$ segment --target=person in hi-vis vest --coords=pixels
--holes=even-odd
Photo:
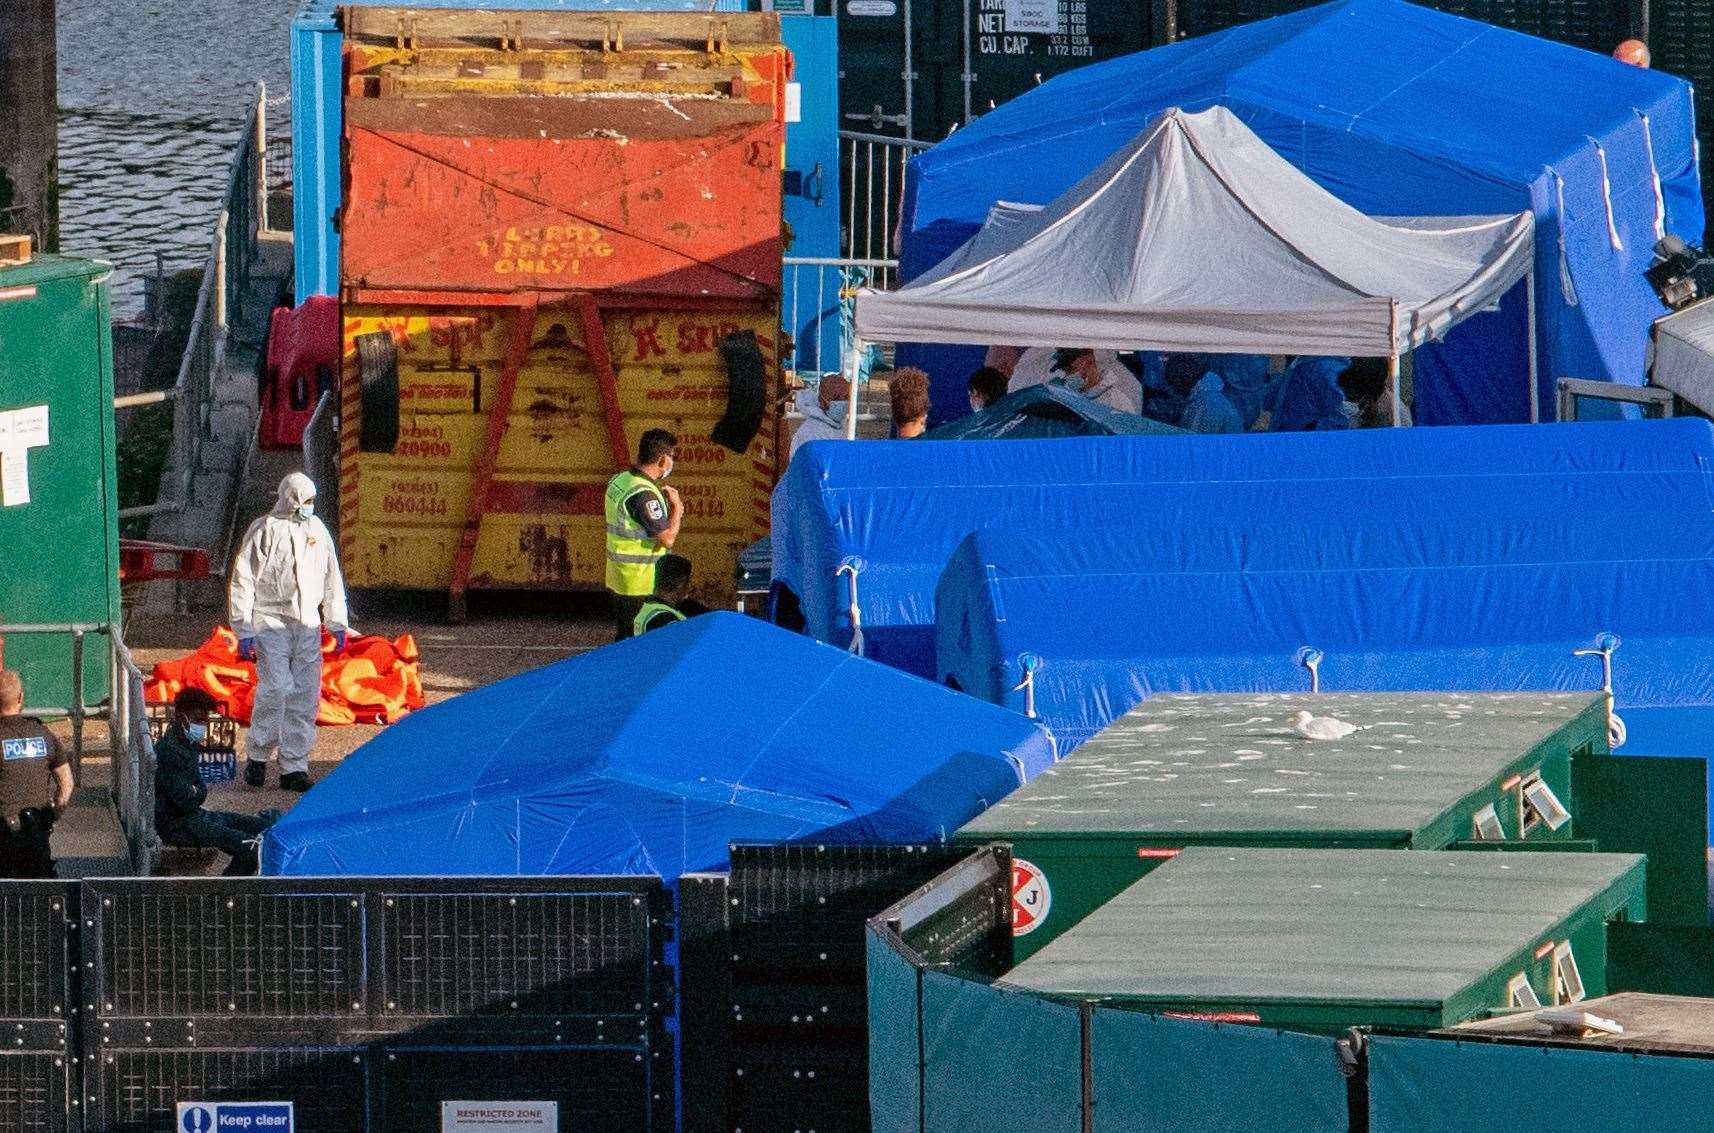
[[[689,601],[692,572],[692,566],[689,560],[675,554],[667,554],[656,564],[656,590],[642,605],[633,622],[633,636],[641,636],[648,631],[658,629],[686,619],[692,612],[700,612],[700,606]]]
[[[634,621],[644,602],[654,593],[656,564],[673,547],[680,530],[684,507],[677,491],[664,483],[673,469],[676,438],[664,429],[647,430],[639,441],[636,464],[610,478],[605,495],[606,552],[605,584],[613,599],[616,641],[633,636]]]

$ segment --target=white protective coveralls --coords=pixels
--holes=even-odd
[[[252,522],[238,550],[229,585],[229,623],[238,638],[255,638],[258,676],[247,753],[249,759],[265,763],[278,750],[281,774],[307,771],[320,698],[322,626],[335,633],[349,630],[346,594],[332,538],[320,518],[300,516],[297,508],[316,497],[316,487],[307,475],[295,471],[282,480],[273,512]]]

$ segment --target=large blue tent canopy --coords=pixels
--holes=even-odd
[[[1648,513],[1662,501],[1709,492],[1709,469],[1714,467],[1714,429],[1704,420],[1661,421],[1224,436],[1108,437],[931,445],[918,442],[812,442],[799,451],[775,493],[773,507],[774,579],[797,595],[810,635],[843,646],[852,640],[849,563],[857,569],[857,604],[868,655],[922,675],[935,676],[935,591],[943,569],[964,537],[981,528],[1081,533],[1130,520],[1172,527],[1225,522],[1343,522],[1374,514],[1380,500],[1392,500],[1410,516],[1564,518],[1590,505]],[[1496,478],[1511,478],[1502,492]]]
[[[1614,670],[1616,702],[1623,708],[1714,704],[1714,607],[1701,599],[1714,587],[1714,517],[1705,476],[1647,504],[1602,502],[1599,487],[1554,515],[1502,503],[1507,494],[1535,495],[1535,477],[1493,477],[1490,492],[1504,519],[1488,511],[1447,519],[1424,507],[1415,480],[1377,490],[1376,511],[1387,518],[1291,522],[1245,519],[1213,526],[1139,524],[1100,532],[1064,533],[982,531],[968,537],[949,562],[938,592],[937,654],[942,678],[979,697],[1024,710],[1024,658],[1033,657],[1033,707],[1068,751],[1149,695],[1165,692],[1307,691],[1310,679],[1297,658],[1301,648],[1318,648],[1323,688],[1340,691],[1598,689],[1600,662],[1573,654],[1607,632],[1621,637]]]
[[[404,719],[352,754],[269,832],[263,846],[263,873],[278,875],[478,875],[657,874],[674,883],[683,872],[722,868],[731,840],[885,842],[938,841],[1053,761],[1052,743],[1040,727],[1018,715],[741,615],[716,612],[478,689]]]
[[[1046,204],[1077,182],[1168,108],[1228,107],[1282,157],[1343,201],[1370,216],[1476,215],[1532,210],[1536,218],[1541,407],[1552,406],[1551,378],[1565,374],[1641,383],[1648,324],[1663,311],[1643,276],[1660,231],[1699,240],[1703,225],[1690,86],[1680,79],[1618,63],[1603,56],[1395,0],[1343,0],[1069,72],[988,113],[910,163],[905,187],[903,269],[908,279],[936,264],[974,234],[998,201]],[[1416,356],[1423,375],[1415,417],[1420,424],[1526,421],[1526,305],[1519,287],[1496,312],[1474,317]],[[935,401],[956,405],[970,357],[930,367],[946,385]]]

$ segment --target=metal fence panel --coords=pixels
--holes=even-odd
[[[970,854],[966,848],[947,845],[828,845],[732,846],[731,884],[733,949],[738,980],[773,985],[803,980],[860,985],[864,978],[864,925],[868,918]]]
[[[192,879],[141,879],[88,882],[84,902],[85,946],[92,1003],[104,1021],[179,1018],[225,1018],[257,1023],[363,1015],[367,997],[363,953],[364,894],[354,885],[313,892],[284,890],[264,880],[250,885]]]
[[[65,1052],[0,1051],[0,1128],[19,1133],[60,1133],[74,1129],[71,1114],[72,1091],[69,1060]]]
[[[656,878],[281,879],[144,878],[85,881],[80,889],[84,1040],[89,1053],[80,1092],[92,1129],[169,1131],[177,1100],[292,1100],[301,1130],[413,1130],[437,1128],[439,1100],[555,1100],[574,1115],[602,1114],[602,1129],[668,1129],[672,1123],[674,1054],[664,1020],[673,1003],[663,957],[670,898]],[[32,923],[12,911],[17,902],[0,890],[0,947]],[[52,958],[51,950],[13,974],[0,962],[0,1002]],[[0,1119],[6,1103],[4,1064],[0,1064]]]
[[[178,1101],[292,1101],[296,1133],[350,1133],[367,1128],[366,1052],[359,1047],[245,1049],[104,1049],[91,1056],[85,1069],[86,1133],[180,1133],[174,1113]]]
[[[644,1015],[649,997],[650,910],[642,894],[387,893],[382,896],[381,937],[386,943],[380,976],[388,1014],[439,1018],[485,1014],[563,1015]]]
[[[557,1103],[561,1129],[598,1129],[605,1133],[630,1133],[670,1127],[670,1107],[663,1127],[658,1112],[668,1096],[651,1093],[651,1078],[645,1057],[637,1051],[608,1049],[445,1047],[388,1049],[381,1064],[385,1129],[399,1132],[441,1129],[441,1102],[463,1100],[521,1100]]]

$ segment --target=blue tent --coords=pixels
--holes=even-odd
[[[1185,430],[1134,414],[1116,410],[1083,396],[1058,383],[1040,383],[1005,395],[986,409],[955,420],[930,431],[925,437],[936,440],[1008,439],[1034,439],[1077,436],[1179,434]]]
[[[1539,481],[1530,476],[1497,476],[1453,518],[1443,518],[1419,479],[1378,487],[1374,503],[1384,518],[1354,521],[1223,515],[1220,526],[1145,523],[1072,537],[984,530],[967,538],[950,561],[937,593],[937,656],[941,678],[977,696],[1024,711],[1022,658],[1034,654],[1034,708],[1068,751],[1146,697],[1161,692],[1307,691],[1310,679],[1296,659],[1301,647],[1320,649],[1323,688],[1342,691],[1595,689],[1601,684],[1599,661],[1572,655],[1606,631],[1623,639],[1615,664],[1615,698],[1622,708],[1714,703],[1714,608],[1698,598],[1714,587],[1714,518],[1707,475],[1698,475],[1647,504],[1603,499],[1606,477],[1554,510],[1532,516]]]
[[[1233,522],[1343,520],[1375,513],[1379,500],[1408,498],[1418,514],[1549,517],[1573,514],[1588,501],[1647,512],[1660,500],[1707,490],[1708,469],[1714,468],[1714,428],[1700,420],[1216,436],[1113,437],[927,445],[916,442],[811,442],[797,453],[773,498],[774,580],[797,595],[810,635],[843,646],[852,640],[849,563],[857,568],[857,598],[867,655],[926,676],[935,677],[935,592],[942,570],[965,535],[982,528],[1078,532],[1103,529],[1130,518],[1167,525],[1195,525],[1229,517]],[[1510,491],[1496,495],[1494,477],[1514,476]]]
[[[1603,56],[1394,0],[1344,0],[1065,73],[984,116],[909,163],[905,185],[903,269],[909,279],[938,262],[972,235],[997,201],[1046,203],[1076,183],[1165,109],[1225,105],[1281,155],[1347,204],[1373,216],[1501,214],[1530,208],[1536,216],[1541,407],[1551,413],[1553,377],[1566,374],[1641,383],[1649,323],[1663,311],[1643,277],[1659,230],[1699,240],[1703,226],[1690,86],[1679,78],[1623,65]],[[1527,421],[1525,310],[1520,284],[1497,312],[1474,317],[1415,357],[1422,376],[1415,419],[1422,424]],[[937,404],[957,404],[951,385],[974,367],[969,357],[931,360],[930,370],[949,385],[934,392]]]
[[[714,613],[481,688],[406,718],[352,754],[267,834],[262,871],[272,875],[462,875],[657,874],[674,883],[683,872],[723,868],[730,840],[938,841],[1053,761],[1051,741],[1039,727],[1017,715],[735,613]]]

